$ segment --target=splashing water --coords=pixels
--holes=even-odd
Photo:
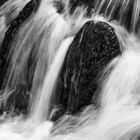
[[[64,5],[65,5],[63,13],[59,14],[52,0],[42,0],[37,12],[31,15],[31,16],[21,27],[11,45],[11,49],[8,57],[10,60],[6,76],[4,81],[5,81],[3,93],[1,96],[1,100],[4,104],[6,106],[9,97],[18,86],[26,81],[27,73],[27,69],[31,54],[32,54],[38,57],[34,61],[34,67],[35,67],[33,79],[28,81],[32,83],[30,90],[30,98],[29,113],[25,119],[22,115],[14,118],[10,117],[1,121],[0,128],[0,140],[60,140],[60,139],[67,140],[94,140],[92,139],[101,140],[135,140],[139,138],[140,134],[140,60],[140,42],[138,37],[139,33],[139,29],[138,25],[140,14],[140,0],[131,1],[133,0],[108,0],[96,1],[94,8],[95,13],[89,17],[86,17],[86,7],[79,7],[70,15],[69,1],[64,1]],[[64,116],[56,126],[54,126],[53,122],[49,121],[52,109],[51,106],[53,97],[53,93],[57,79],[66,55],[73,38],[85,22],[93,19],[96,23],[100,21],[106,22],[114,27],[117,36],[119,40],[120,46],[122,51],[122,55],[114,59],[108,66],[106,70],[110,70],[111,66],[113,69],[103,82],[99,101],[101,106],[97,111],[92,107],[86,108],[78,117],[74,116]],[[21,10],[30,0],[10,0],[2,6],[0,10],[0,43],[1,45],[5,33],[8,28],[8,24],[16,17]],[[125,25],[124,20],[129,10],[128,10],[132,2],[133,4],[132,13],[132,17],[130,20],[130,34],[123,26]],[[118,7],[120,5],[118,22],[112,22],[111,20],[115,14]],[[10,21],[5,15],[13,10]],[[101,16],[103,8],[105,9],[104,14],[105,17]],[[75,120],[76,124],[72,124],[73,120]]]

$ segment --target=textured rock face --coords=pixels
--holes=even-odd
[[[119,44],[118,40],[114,32],[114,29],[106,23],[100,22],[95,24],[94,21],[89,21],[84,25],[76,36],[71,44],[64,63],[58,82],[59,91],[57,90],[58,91],[56,99],[57,97],[58,99],[58,94],[60,95],[60,99],[58,102],[63,105],[64,110],[62,111],[72,114],[78,112],[83,107],[93,103],[96,107],[97,103],[98,94],[97,89],[99,88],[100,84],[99,78],[101,73],[110,61],[121,53],[120,51]]]

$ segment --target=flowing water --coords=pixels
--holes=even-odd
[[[94,13],[90,16],[86,16],[86,8],[83,6],[76,8],[74,12],[70,15],[69,0],[59,1],[64,3],[64,9],[62,13],[58,13],[53,0],[42,0],[38,10],[21,26],[12,43],[9,55],[10,60],[6,76],[4,81],[6,81],[4,85],[3,94],[1,94],[1,101],[6,106],[8,102],[8,98],[19,85],[23,83],[26,79],[28,63],[30,59],[30,55],[33,53],[36,57],[34,60],[34,75],[32,81],[32,85],[30,89],[30,102],[27,116],[20,115],[15,117],[7,116],[6,112],[1,115],[0,132],[0,140],[72,140],[129,140],[137,140],[140,136],[140,50],[139,25],[138,23],[140,19],[140,0],[108,0],[96,1],[93,9]],[[122,54],[116,58],[107,66],[106,71],[110,71],[109,73],[102,82],[102,86],[99,101],[101,105],[98,111],[91,106],[87,107],[79,116],[63,116],[56,126],[50,120],[51,114],[55,109],[50,107],[53,102],[53,95],[55,88],[57,79],[70,45],[75,35],[84,24],[88,20],[92,20],[96,23],[100,21],[106,22],[114,27],[117,37],[118,37]],[[8,28],[8,22],[16,17],[21,9],[30,1],[28,0],[10,0],[0,8],[0,45],[2,41],[5,33]],[[116,13],[116,10],[118,13],[117,21],[113,21],[113,17]],[[132,17],[128,19],[129,9],[131,6]],[[11,19],[6,18],[6,14],[11,12]],[[131,22],[129,28],[125,28],[127,21]],[[15,108],[11,105],[12,111]],[[104,8],[104,14],[101,13]]]

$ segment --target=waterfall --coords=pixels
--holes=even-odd
[[[62,44],[57,52],[53,62],[49,69],[49,70],[46,74],[43,86],[42,85],[42,89],[38,95],[35,102],[35,106],[33,103],[33,111],[31,111],[31,114],[35,120],[33,121],[37,122],[41,122],[44,121],[49,117],[46,115],[50,114],[48,113],[49,111],[49,107],[51,103],[51,99],[53,90],[55,87],[55,83],[57,79],[57,77],[61,68],[66,54],[70,44],[72,42],[72,38],[67,38],[69,39],[64,40],[64,42],[62,42]],[[47,93],[47,97],[46,95]]]
[[[5,4],[0,7],[0,58],[3,52],[5,53],[3,58],[4,59],[6,54],[6,60],[3,61],[4,65],[3,69],[0,69],[2,79],[0,79],[1,86],[0,97],[0,108],[3,108],[0,118],[0,140],[56,140],[86,140],[133,140],[137,140],[140,136],[140,60],[140,28],[139,24],[140,16],[140,0],[93,0],[94,5],[85,6],[80,4],[75,7],[71,6],[72,1],[68,0],[41,0],[39,6],[28,15],[26,19],[22,20],[20,19],[23,15],[22,9],[29,3],[34,3],[34,0],[8,0]],[[66,58],[69,52],[71,45],[77,34],[82,27],[87,21],[93,21],[95,25],[101,22],[106,23],[113,28],[119,42],[121,54],[115,58],[112,58],[111,62],[106,67],[101,74],[101,86],[99,90],[99,106],[97,109],[92,105],[86,107],[79,114],[73,115],[69,115],[65,114],[55,123],[51,121],[51,115],[55,112],[55,108],[53,105],[55,102],[54,98],[60,98],[55,93],[57,86],[57,81]],[[6,41],[7,46],[3,43],[6,36],[15,25],[17,25],[16,31],[11,32],[12,39],[7,43]],[[22,107],[20,106],[17,110],[17,103],[21,102],[26,101],[27,110],[22,112],[18,112]],[[8,55],[4,50],[9,48]],[[79,41],[81,41],[82,35]]]

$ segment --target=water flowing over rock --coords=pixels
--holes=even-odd
[[[140,136],[140,57],[140,0],[4,0],[0,0],[0,140],[79,140],[138,140]]]
[[[1,0],[0,2],[0,6],[1,6],[8,0]]]
[[[11,46],[13,45],[12,43],[14,39],[17,35],[18,31],[23,24],[24,26],[24,22],[30,18],[34,13],[39,5],[39,1],[37,0],[32,0],[26,4],[24,8],[20,11],[18,16],[13,19],[13,21],[9,22],[9,27],[5,33],[5,36],[3,41],[1,45],[0,52],[0,76],[1,74],[0,81],[0,87],[1,89],[5,88],[7,80],[4,77],[8,76],[10,74],[6,75],[8,69],[9,63],[11,60],[11,53],[12,51]],[[29,99],[29,95],[28,90],[31,84],[31,79],[33,74],[32,65],[32,59],[33,55],[31,53],[31,58],[29,63],[28,66],[28,72],[26,76],[27,81],[22,82],[12,91],[11,97],[9,97],[8,102],[9,102],[5,109],[7,110],[11,110],[13,105],[14,105],[16,110],[19,112],[21,112],[20,111],[25,113],[27,110]],[[8,17],[6,17],[7,19],[8,21]]]

